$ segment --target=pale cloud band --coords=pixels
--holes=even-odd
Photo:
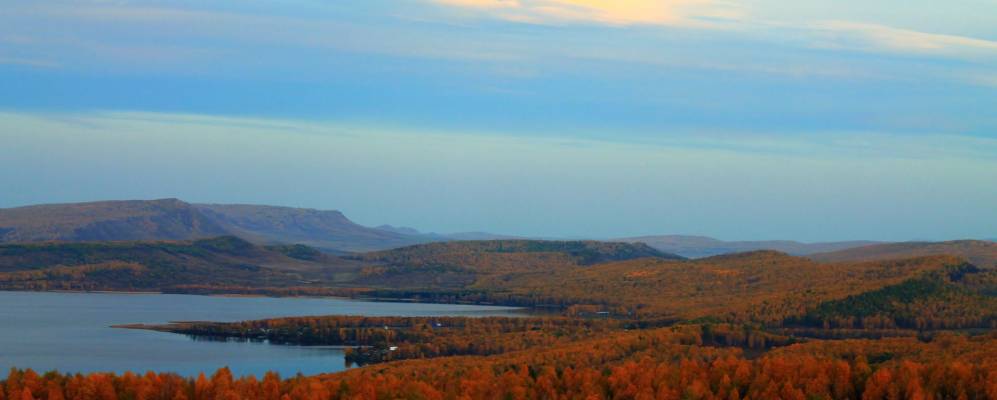
[[[739,8],[731,3],[723,3],[705,0],[507,0],[431,0],[438,4],[463,8],[484,12],[493,17],[511,21],[539,23],[587,22],[614,25],[650,24],[658,25],[691,26],[703,26],[707,23],[699,18],[736,18],[740,15]]]
[[[436,4],[468,10],[483,16],[509,21],[539,24],[586,23],[616,26],[641,25],[733,30],[743,34],[772,27],[790,28],[812,38],[810,42],[814,47],[874,51],[905,52],[954,56],[997,56],[997,41],[956,35],[925,32],[874,23],[842,20],[790,21],[772,20],[742,2],[701,0],[443,0],[429,0]]]
[[[962,36],[930,33],[875,24],[844,21],[823,21],[813,25],[813,29],[847,36],[837,38],[839,42],[850,39],[870,50],[887,50],[891,51],[951,55],[982,55],[997,56],[997,41],[993,41]]]

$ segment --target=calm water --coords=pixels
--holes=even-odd
[[[370,302],[320,298],[243,298],[153,294],[0,292],[0,377],[5,377],[10,367],[31,368],[37,371],[58,370],[62,372],[127,371],[169,371],[192,377],[202,371],[209,373],[220,367],[229,366],[235,375],[261,375],[271,369],[285,376],[345,370],[343,352],[338,348],[271,345],[260,343],[196,341],[182,335],[150,331],[109,328],[110,325],[130,323],[159,323],[188,320],[233,321],[288,316],[342,314],[382,316],[467,316],[518,315],[518,310],[502,307],[437,304]]]

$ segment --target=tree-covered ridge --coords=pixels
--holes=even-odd
[[[496,279],[507,279],[525,274],[545,274],[563,270],[573,270],[608,261],[650,257],[666,259],[681,259],[676,256],[659,252],[643,244],[616,243],[588,241],[492,240],[433,243],[400,248],[392,250],[360,254],[351,258],[367,264],[358,283],[381,288],[437,290],[451,290],[467,289],[489,291],[490,285],[486,282]]]
[[[191,241],[157,242],[46,243],[0,245],[0,289],[155,290],[182,293],[234,293],[276,295],[340,295],[414,299],[426,301],[485,303],[535,307],[551,307],[571,315],[608,311],[614,318],[678,321],[705,318],[735,323],[748,322],[775,325],[788,318],[801,317],[823,303],[893,286],[925,272],[965,263],[956,257],[936,256],[909,259],[825,264],[768,250],[687,261],[645,256],[656,253],[642,245],[592,242],[555,242],[508,240],[432,244],[358,255],[348,260],[330,256],[303,245],[258,246],[233,236]],[[973,294],[994,293],[994,288],[975,273],[966,275],[960,285],[976,285]],[[583,265],[595,257],[624,259]]]
[[[928,272],[894,285],[832,301],[823,303],[802,317],[789,319],[786,323],[831,328],[885,329],[896,328],[924,330],[979,328],[997,328],[997,270],[982,270],[968,263],[964,263]]]
[[[549,273],[525,274],[484,281],[474,286],[494,292],[541,298],[557,298],[571,304],[597,304],[630,316],[649,318],[673,318],[678,320],[711,317],[730,322],[749,322],[777,324],[787,317],[801,315],[822,302],[846,297],[898,283],[924,272],[959,264],[963,261],[953,257],[940,256],[888,261],[822,264],[807,259],[770,251],[763,251],[687,261],[641,259],[599,264],[582,269],[556,270]]]
[[[41,290],[62,289],[89,290],[165,290],[182,285],[231,285],[255,287],[300,285],[324,277],[329,269],[348,269],[352,263],[297,247],[262,247],[232,236],[189,241],[95,242],[80,242],[76,243],[54,242],[0,245],[0,288]]]
[[[463,241],[432,243],[410,246],[396,249],[366,253],[358,257],[363,260],[394,265],[411,265],[416,266],[436,264],[444,260],[470,255],[494,253],[552,253],[565,254],[580,265],[588,265],[596,263],[648,257],[654,257],[666,259],[684,259],[681,257],[658,251],[642,243],[632,243],[589,241],[506,240],[486,240],[482,241]]]
[[[997,242],[985,240],[956,240],[941,242],[912,242],[888,243],[857,247],[831,252],[813,254],[808,256],[818,261],[825,262],[854,261],[868,261],[892,259],[934,255],[947,255],[958,256],[983,269],[997,269]]]

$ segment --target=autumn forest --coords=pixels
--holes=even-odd
[[[202,321],[120,325],[115,328],[159,331],[202,340],[260,342],[275,346],[341,346],[351,370],[308,376],[235,376],[228,368],[187,378],[170,372],[82,373],[12,369],[2,384],[2,399],[457,399],[997,399],[997,245],[990,242],[931,244],[940,250],[886,258],[866,257],[829,261],[766,250],[688,259],[637,243],[580,241],[497,240],[430,243],[372,252],[333,255],[305,246],[261,246],[233,236],[199,240],[20,244],[0,245],[0,285],[9,290],[73,289],[265,296],[335,296],[365,300],[503,305],[527,308],[531,315],[500,317],[430,317],[322,315],[227,322]]]

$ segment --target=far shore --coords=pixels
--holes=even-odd
[[[214,297],[251,298],[262,298],[266,297],[273,298],[319,298],[349,300],[357,300],[374,301],[376,300],[365,298],[353,298],[341,296],[321,296],[299,295],[289,295],[283,296],[259,294],[237,293],[177,293],[148,290],[138,291],[116,290],[73,290],[61,289],[39,290],[13,289],[0,289],[0,291],[13,292],[38,293],[78,293],[101,294],[140,294],[144,295],[157,294],[165,294]]]
[[[86,290],[60,290],[40,290],[36,291],[30,290],[4,290],[6,291],[29,292],[43,292],[66,293],[88,293],[111,294],[164,294],[160,291],[127,291],[105,290],[94,290],[90,291]]]
[[[290,298],[313,299],[327,299],[392,303],[415,303],[438,304],[466,305],[503,308],[511,310],[540,309],[547,308],[541,305],[532,307],[505,305],[487,302],[479,302],[459,301],[447,303],[441,303],[409,298],[377,297],[357,297],[306,295],[287,295],[283,296],[247,293],[174,293],[159,291],[135,291],[113,290],[67,290],[63,289],[43,290],[0,289],[0,291],[11,292],[38,293],[78,293],[101,294],[123,294],[146,295],[161,295],[165,294],[233,298]]]

